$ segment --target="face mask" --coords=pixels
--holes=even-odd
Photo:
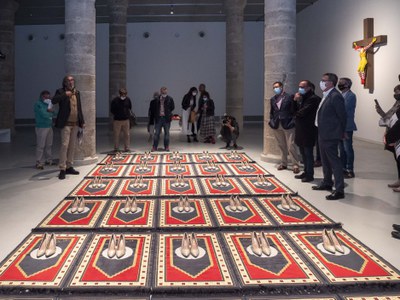
[[[302,95],[306,94],[306,90],[303,88],[299,87],[298,92]]]
[[[125,96],[121,96],[120,99],[123,100],[127,98]]]
[[[203,100],[206,101],[209,99],[207,97],[203,97]]]
[[[196,92],[192,92],[192,96],[196,96],[198,94]]]
[[[162,94],[162,96],[164,99],[167,95],[168,94]]]
[[[345,90],[347,87],[343,84],[338,84],[338,89],[341,91]]]
[[[277,95],[281,94],[282,90],[282,89],[283,88],[277,87],[273,89],[275,94]]]
[[[326,82],[322,81],[320,81],[319,85],[321,90],[324,91],[326,88]]]
[[[400,101],[400,94],[394,94],[394,98],[398,101]]]

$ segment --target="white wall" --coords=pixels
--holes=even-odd
[[[384,110],[388,110],[394,103],[393,92],[394,86],[400,83],[398,79],[400,72],[400,61],[397,56],[400,48],[400,36],[398,32],[400,25],[400,19],[398,15],[400,4],[399,0],[320,0],[297,15],[297,73],[298,79],[309,79],[315,83],[317,87],[322,74],[326,72],[334,72],[340,77],[350,77],[353,81],[353,90],[357,96],[356,123],[359,129],[354,135],[359,138],[381,143],[384,130],[377,125],[379,117],[375,111],[373,99],[378,99]],[[372,94],[361,86],[356,70],[359,62],[358,52],[352,49],[352,42],[363,39],[363,22],[364,18],[374,18],[374,35],[388,35],[388,42],[386,46],[382,46],[375,55],[375,89]]]
[[[134,103],[135,112],[139,116],[147,116],[148,104],[153,93],[164,85],[168,87],[170,95],[175,99],[176,113],[180,113],[180,106],[183,95],[192,87],[204,82],[216,104],[216,115],[225,113],[226,82],[225,77],[225,23],[220,23],[136,23],[128,24],[127,33],[127,86],[129,94]],[[64,73],[64,40],[59,40],[59,35],[64,32],[64,25],[45,25],[41,26],[16,26],[16,119],[34,118],[32,107],[41,90],[48,89],[53,93],[61,84]],[[263,22],[245,23],[245,76],[244,115],[261,115],[263,108]],[[96,28],[96,117],[108,117],[108,24],[98,24]],[[205,38],[199,38],[199,31],[205,31]],[[150,38],[143,38],[143,32],[150,32]],[[27,40],[30,33],[35,37],[33,41]]]

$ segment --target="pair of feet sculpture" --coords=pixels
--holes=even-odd
[[[47,258],[55,254],[56,250],[56,238],[54,233],[50,234],[46,232],[43,236],[38,249],[37,252],[36,257],[39,258],[43,256]]]
[[[75,198],[70,207],[70,212],[74,214],[76,213],[80,213],[84,212],[86,206],[84,197],[83,196],[81,197],[75,197]]]
[[[116,235],[114,234],[113,233],[109,241],[109,245],[107,251],[107,255],[110,259],[115,257],[119,259],[123,257],[125,255],[126,251],[126,247],[125,238],[123,234],[120,234],[118,240]]]
[[[218,186],[224,186],[222,187],[228,186],[229,183],[224,176],[224,175],[221,174],[217,174],[215,180],[215,185]]]
[[[108,172],[115,171],[114,163],[112,162],[103,166],[102,170]]]
[[[197,239],[194,233],[193,233],[190,235],[186,233],[184,233],[181,244],[181,254],[185,257],[189,257],[189,255],[191,255],[196,258],[199,256],[199,248]]]
[[[135,213],[138,209],[138,207],[136,197],[127,197],[127,198],[125,202],[123,210],[126,214],[131,213]]]

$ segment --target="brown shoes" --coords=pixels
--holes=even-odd
[[[395,182],[390,184],[388,184],[389,189],[390,188],[399,188],[400,186],[400,179]]]
[[[287,169],[287,166],[280,164],[277,168],[277,170],[283,170]]]

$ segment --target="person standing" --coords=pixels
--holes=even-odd
[[[201,107],[199,103],[199,110],[202,116],[201,121],[200,131],[200,135],[205,143],[210,143],[215,144],[215,136],[216,132],[215,127],[215,108],[214,101],[210,97],[209,92],[203,92]]]
[[[193,136],[193,141],[198,142],[197,138],[197,134],[196,113],[195,108],[196,110],[196,96],[198,91],[196,87],[191,87],[187,94],[183,97],[182,104],[182,133],[187,136],[187,142],[190,143],[191,141],[190,137]]]
[[[78,132],[79,128],[83,129],[85,125],[81,104],[80,92],[75,87],[75,81],[72,75],[68,75],[64,77],[62,84],[63,87],[57,90],[52,100],[52,104],[59,104],[59,109],[56,120],[56,128],[61,128],[61,144],[59,156],[60,156],[59,163],[60,172],[58,178],[61,180],[65,179],[66,174],[77,175],[80,173],[73,168],[73,163]]]
[[[149,138],[148,141],[152,141],[151,142],[153,145],[154,129],[155,119],[153,115],[152,115],[155,110],[155,106],[154,106],[156,102],[159,97],[159,92],[157,91],[153,93],[153,97],[151,101],[150,99],[148,114],[148,119],[147,130],[149,134]]]
[[[392,121],[397,118],[397,113],[400,112],[400,85],[396,85],[394,88],[394,94],[393,96],[396,100],[392,107],[386,112],[382,109],[377,100],[375,100],[375,108],[377,112],[381,117],[380,123],[382,123],[381,126],[386,127],[385,139],[391,136],[391,134],[396,130],[390,130],[393,126]],[[398,177],[397,181],[396,181],[387,185],[389,188],[393,188],[393,191],[400,192],[400,161],[397,157],[394,147],[389,145],[390,144],[385,144],[385,149],[394,153],[394,157],[396,162]]]
[[[45,90],[40,93],[40,97],[38,101],[34,104],[35,122],[36,144],[36,168],[42,170],[44,169],[44,165],[46,164],[53,165],[52,155],[53,133],[52,127],[53,123],[54,109],[51,102],[50,91]]]
[[[162,87],[160,90],[160,96],[156,100],[150,107],[151,112],[149,113],[154,117],[155,130],[152,151],[157,151],[161,130],[163,127],[164,133],[164,147],[165,151],[169,151],[169,137],[170,133],[169,133],[172,117],[172,112],[175,107],[173,98],[168,95],[168,91],[166,87]]]
[[[343,166],[344,178],[355,178],[354,167],[354,160],[353,137],[353,132],[357,130],[355,122],[356,96],[351,90],[352,83],[351,79],[343,77],[339,79],[338,88],[341,92],[344,100],[346,111],[347,118],[346,123],[345,134],[344,139],[340,141],[339,146],[340,157],[342,161]]]
[[[284,91],[282,82],[277,81],[273,83],[273,90],[275,95],[270,100],[271,104],[270,111],[270,118],[269,125],[272,129],[274,135],[276,139],[281,152],[281,161],[277,168],[279,170],[287,169],[288,163],[288,154],[293,165],[293,173],[297,174],[300,172],[299,165],[299,156],[294,141],[295,132],[294,109],[294,104],[293,97]]]
[[[345,198],[344,189],[344,178],[343,174],[342,163],[338,154],[338,147],[339,143],[344,136],[346,123],[346,111],[343,97],[339,91],[335,87],[338,81],[337,75],[332,73],[325,73],[320,82],[320,87],[323,92],[323,97],[318,107],[315,124],[318,128],[318,138],[321,156],[323,175],[323,181],[318,185],[312,187],[313,190],[327,190],[333,192],[325,197],[328,200],[336,200]],[[332,191],[333,183],[336,190]],[[332,173],[334,177],[334,183],[332,180]]]
[[[131,101],[129,97],[127,97],[127,91],[124,87],[119,90],[119,97],[114,98],[111,103],[111,107],[110,110],[114,117],[113,123],[114,145],[114,151],[119,151],[120,136],[122,131],[123,136],[124,146],[124,151],[129,153],[130,149],[130,123],[129,119],[131,115],[132,105]]]
[[[203,95],[206,91],[206,86],[204,83],[200,83],[198,88],[199,96],[198,100],[197,113],[197,129],[200,130],[201,124],[202,115],[202,111],[198,109],[203,105]]]
[[[315,94],[310,81],[308,80],[304,80],[299,83],[298,93],[295,94],[294,99],[296,103],[295,116],[295,144],[299,147],[304,166],[304,172],[298,175],[295,175],[295,178],[299,179],[303,182],[310,182],[314,180],[314,162],[313,149],[316,142],[317,132],[317,128],[315,125],[315,117],[321,98]]]

